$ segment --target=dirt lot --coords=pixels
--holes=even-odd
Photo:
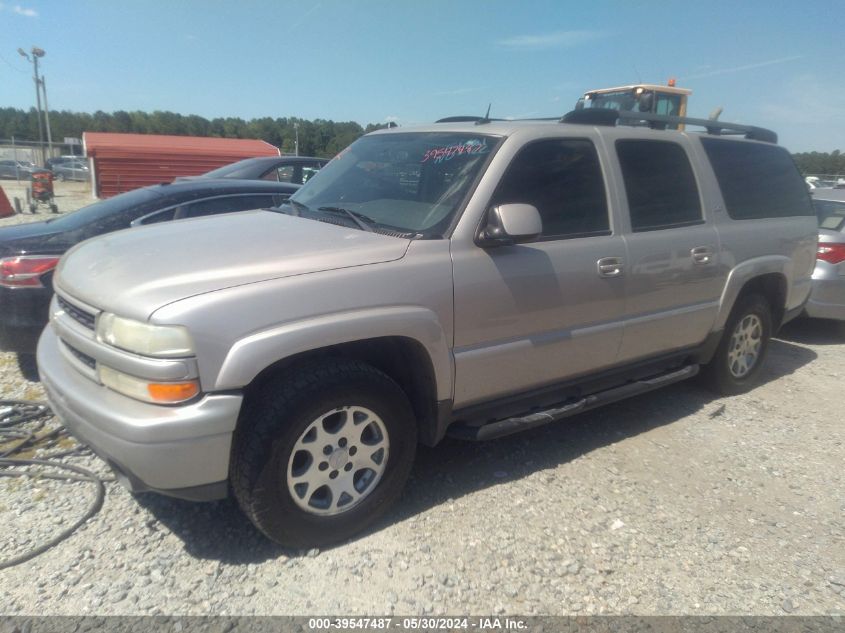
[[[95,202],[91,195],[90,183],[84,182],[71,182],[54,182],[55,200],[59,213],[66,213]],[[47,219],[52,215],[46,206],[39,206],[37,214],[31,214],[26,206],[26,191],[28,187],[28,183],[11,180],[0,180],[0,184],[14,208],[14,197],[20,198],[24,213],[7,218],[0,219],[0,226]]]
[[[287,552],[264,541],[229,502],[197,505],[144,494],[135,498],[111,482],[102,512],[58,547],[27,564],[0,572],[0,612],[8,614],[421,614],[426,613],[845,614],[845,498],[842,395],[845,337],[831,323],[792,323],[772,345],[762,385],[744,396],[716,398],[693,383],[681,384],[514,437],[481,445],[448,440],[436,449],[420,449],[411,482],[398,506],[368,534],[327,551]],[[79,516],[92,491],[83,484],[0,479],[0,549],[3,557],[27,549]],[[0,388],[4,397],[40,396],[40,386],[20,380],[9,357],[2,358]],[[72,463],[101,467],[94,458],[73,458]]]

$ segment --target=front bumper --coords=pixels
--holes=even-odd
[[[71,433],[85,443],[115,471],[119,481],[133,492],[152,491],[172,496],[196,500],[209,500],[226,496],[231,441],[242,402],[241,394],[208,394],[196,402],[181,406],[163,406],[144,403],[119,394],[91,380],[70,365],[60,350],[60,342],[51,327],[47,327],[39,340],[37,357],[41,379],[53,411]]]
[[[805,310],[807,316],[814,318],[845,320],[845,277],[840,276],[829,279],[814,279],[812,291]]]

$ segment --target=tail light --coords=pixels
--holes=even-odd
[[[22,287],[37,288],[43,287],[40,277],[55,268],[59,261],[60,257],[54,256],[19,256],[0,259],[0,286],[12,288],[18,288]]]
[[[841,262],[845,261],[845,243],[818,243],[817,259],[833,264],[837,264]]]

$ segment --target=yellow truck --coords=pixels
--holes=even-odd
[[[576,109],[591,108],[601,108],[684,117],[687,113],[688,98],[693,92],[688,89],[676,87],[674,80],[670,80],[668,85],[646,84],[636,84],[618,87],[593,90],[587,91],[576,103]],[[682,129],[683,126],[668,125],[673,129]]]

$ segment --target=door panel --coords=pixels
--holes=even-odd
[[[618,360],[624,362],[698,344],[704,341],[714,323],[724,282],[724,273],[720,267],[719,241],[717,231],[703,216],[703,205],[695,174],[683,141],[622,139],[615,142],[631,230],[625,236],[629,261],[626,277],[626,303],[627,321]]]
[[[623,276],[616,278],[599,278],[597,262],[600,256],[625,258],[625,246],[621,237],[601,236],[486,249],[476,247],[453,252],[455,288],[455,351],[456,381],[455,408],[491,398],[519,392],[612,365],[615,361],[621,340],[625,305]]]
[[[718,239],[715,229],[707,224],[683,228],[652,231],[626,236],[629,264],[626,271],[627,319],[619,361],[631,360],[703,342],[715,321],[725,277],[719,265]],[[707,256],[699,252],[695,256],[692,250],[707,246],[713,252],[707,261],[700,261]]]
[[[492,196],[488,209],[500,204],[517,203],[533,205],[539,213],[543,228],[540,242],[482,249],[473,243],[455,242],[451,245],[455,291],[455,329],[456,407],[539,387],[611,365],[615,360],[621,340],[625,304],[623,274],[600,276],[599,259],[616,258],[624,269],[625,244],[622,238],[613,234],[602,166],[594,143],[588,138],[544,138],[525,143],[514,156]]]

